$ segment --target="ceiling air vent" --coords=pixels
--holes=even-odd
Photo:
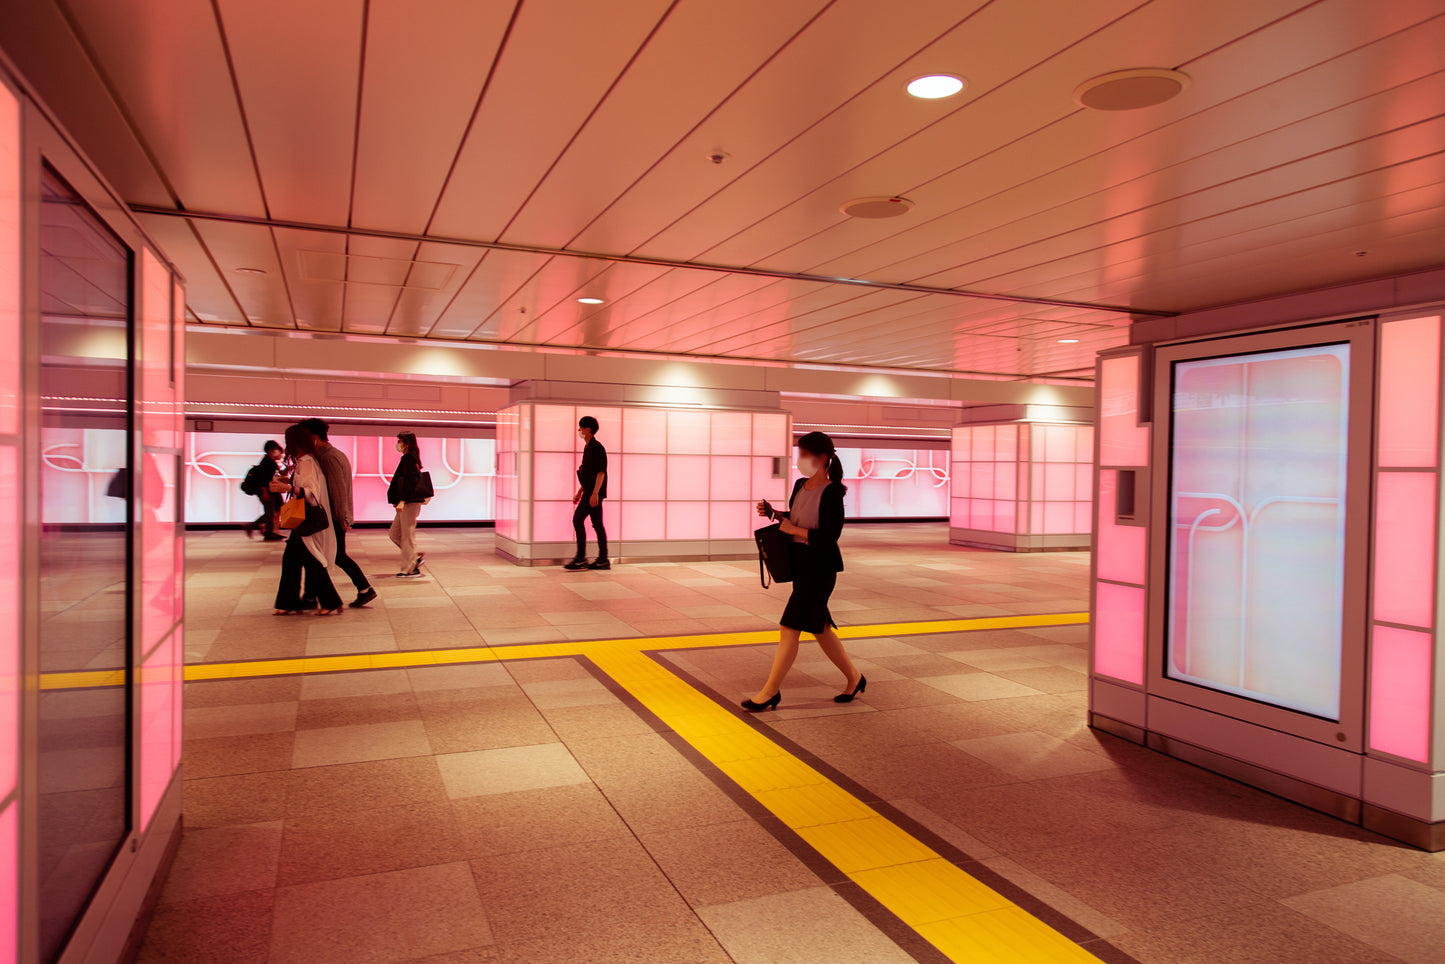
[[[309,250],[297,251],[302,280],[308,281],[373,285],[434,290],[442,289],[461,266],[454,263],[409,260]]]
[[[912,201],[899,197],[866,197],[848,201],[840,206],[840,211],[847,216],[862,219],[884,219],[900,216],[912,210],[915,205]]]

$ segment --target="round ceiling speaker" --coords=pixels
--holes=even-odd
[[[899,197],[868,197],[847,201],[840,206],[840,211],[847,216],[863,219],[883,219],[895,217],[908,213],[915,205],[912,201]]]
[[[1104,111],[1122,111],[1139,109],[1158,105],[1173,99],[1189,86],[1190,78],[1180,71],[1161,68],[1137,68],[1112,72],[1095,77],[1081,84],[1073,93],[1074,101],[1083,107]]]

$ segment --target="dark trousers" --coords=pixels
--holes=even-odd
[[[346,550],[346,537],[347,529],[338,521],[333,521],[333,529],[336,540],[336,564],[351,580],[357,591],[361,592],[369,588],[369,580],[356,562],[349,557]],[[310,592],[308,582],[306,596],[314,595]]]
[[[584,494],[574,512],[573,520],[577,543],[576,559],[585,558],[587,541],[583,523],[590,518],[598,544],[598,561],[607,560],[607,544],[603,518],[603,500],[599,499],[598,505],[594,508],[589,504],[590,496]]]
[[[280,507],[280,497],[277,493],[264,492],[257,497],[263,508],[263,514],[250,525],[252,529],[259,526],[266,537],[275,534],[274,526],[276,514]]]
[[[339,607],[342,601],[332,581],[325,565],[312,554],[305,544],[302,537],[293,533],[289,538],[283,554],[281,574],[276,597],[275,608],[285,610],[301,609],[301,588],[303,572],[309,592],[317,597],[322,608],[331,609]]]

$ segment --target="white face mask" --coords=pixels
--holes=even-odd
[[[801,456],[797,462],[797,468],[800,474],[806,478],[811,478],[818,470],[820,462],[816,458],[809,456]]]
[[[395,447],[397,452],[403,454],[407,451],[404,443],[398,441]]]

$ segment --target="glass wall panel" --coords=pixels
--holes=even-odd
[[[138,482],[130,462],[131,254],[67,185],[49,171],[43,178],[40,228],[42,449],[39,564],[39,669],[59,685],[39,691],[38,836],[41,959],[54,960],[126,835],[129,825],[129,499]],[[95,518],[79,521],[73,507],[90,506]]]

